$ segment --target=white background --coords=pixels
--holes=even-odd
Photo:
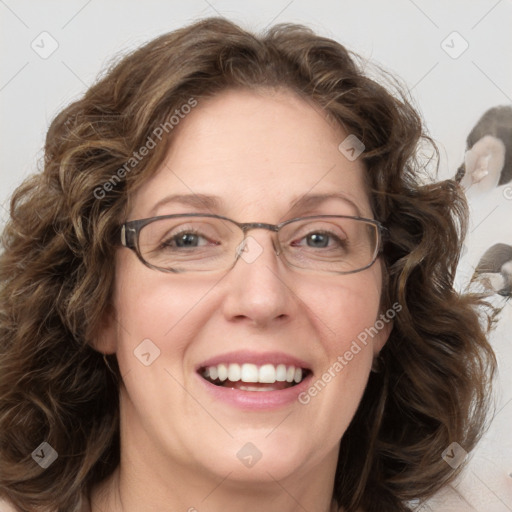
[[[376,0],[351,1],[337,0],[261,0],[257,1],[211,0],[176,1],[54,0],[0,0],[0,131],[0,228],[7,215],[9,196],[23,178],[36,170],[47,128],[58,111],[81,95],[113,57],[150,39],[202,17],[222,15],[240,23],[246,28],[260,30],[273,23],[284,22],[304,23],[323,35],[333,38],[399,76],[409,88],[431,134],[441,148],[440,178],[453,176],[463,159],[466,137],[483,112],[492,106],[512,104],[512,0],[396,0],[384,2]],[[510,302],[505,306],[501,323],[492,340],[500,361],[500,379],[496,397],[498,413],[486,437],[474,456],[458,488],[462,496],[456,505],[447,504],[453,497],[444,496],[430,510],[505,512],[512,511],[512,405],[512,377],[507,374],[512,366],[512,308]],[[512,201],[505,199],[500,189],[476,200],[467,250],[459,268],[458,286],[464,286],[482,252],[495,242],[512,243]],[[36,45],[46,30],[58,43],[58,49],[45,60],[30,47],[34,40]],[[469,48],[457,58],[448,55],[441,45],[454,30],[464,39],[451,35],[448,41],[456,54],[467,43]]]

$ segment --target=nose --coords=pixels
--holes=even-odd
[[[258,327],[268,326],[273,323],[284,323],[292,318],[296,303],[296,299],[289,282],[286,278],[289,274],[284,263],[279,257],[274,242],[275,236],[268,231],[258,230],[247,235],[244,244],[237,261],[224,280],[225,296],[223,303],[223,312],[226,318],[231,321],[242,322]]]

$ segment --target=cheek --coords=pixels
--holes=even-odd
[[[381,284],[381,272],[377,265],[365,272],[342,276],[337,276],[323,286],[314,285],[305,292],[310,298],[309,304],[313,312],[313,317],[319,319],[316,323],[318,329],[326,335],[325,339],[329,340],[330,349],[342,349],[367,329],[373,327],[379,314],[379,307],[382,289]]]
[[[140,371],[140,356],[149,352],[150,356],[145,356],[146,360],[155,361],[150,367],[157,367],[161,363],[160,356],[170,352],[174,361],[181,361],[189,338],[194,335],[192,330],[201,328],[202,322],[196,317],[212,283],[205,280],[195,282],[189,278],[184,285],[176,275],[168,275],[148,269],[129,254],[120,255],[117,265],[115,294],[114,299],[117,315],[117,347],[119,364],[124,372],[131,370]]]
[[[150,432],[165,419],[168,424],[172,423],[171,418],[185,413],[190,417],[202,416],[195,403],[190,401],[182,386],[189,386],[190,341],[198,338],[207,318],[214,313],[208,305],[208,292],[215,283],[208,280],[191,280],[181,281],[177,275],[168,275],[148,269],[136,261],[131,265],[121,261],[118,266],[120,278],[117,282],[115,297],[117,313],[117,358],[125,392],[123,400],[126,423],[142,421]],[[174,427],[166,427],[172,432]],[[163,408],[167,413],[162,416]],[[175,427],[179,428],[179,421]]]
[[[310,321],[314,323],[314,330],[321,335],[322,350],[324,356],[320,370],[314,376],[308,389],[299,396],[299,403],[304,405],[309,415],[316,418],[316,422],[324,424],[323,443],[337,443],[350,424],[360,402],[367,384],[373,357],[372,347],[374,338],[369,333],[374,326],[378,317],[381,291],[381,279],[380,268],[376,266],[365,272],[337,277],[326,282],[324,286],[309,289]]]
[[[375,325],[378,318],[381,292],[381,276],[380,267],[376,266],[367,271],[351,275],[340,276],[320,287],[311,287],[307,293],[310,295],[310,320],[314,325],[314,329],[320,336],[323,355],[321,369],[315,376],[311,386],[301,398],[301,403],[315,402],[318,409],[317,414],[332,418],[337,417],[340,424],[335,430],[339,432],[346,428],[350,419],[355,411],[365,389],[374,355],[373,346],[379,335],[375,333]],[[339,410],[345,413],[338,417]],[[316,397],[321,397],[316,403]]]

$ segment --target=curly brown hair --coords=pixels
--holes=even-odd
[[[452,286],[467,223],[467,205],[459,186],[452,180],[434,182],[418,154],[420,143],[432,141],[424,134],[422,123],[402,85],[383,73],[385,87],[367,75],[365,62],[333,40],[319,36],[301,25],[279,24],[257,36],[222,18],[210,18],[161,36],[116,62],[81,98],[64,109],[52,122],[46,138],[44,170],[25,181],[12,195],[10,217],[3,232],[0,273],[0,494],[24,512],[48,507],[60,511],[78,510],[93,488],[115,470],[120,460],[118,393],[121,376],[114,356],[109,359],[115,375],[105,366],[102,354],[92,348],[106,310],[112,310],[111,296],[114,280],[115,239],[131,193],[160,167],[173,134],[170,128],[144,159],[129,168],[125,165],[179,106],[233,88],[282,88],[315,102],[347,131],[365,143],[364,161],[374,215],[390,232],[384,247],[385,285],[382,300],[383,310],[396,301],[402,306],[382,355],[382,372],[372,373],[356,415],[341,440],[333,497],[345,511],[410,511],[410,500],[423,500],[451,481],[458,474],[442,458],[443,451],[456,440],[468,453],[480,437],[486,423],[495,358],[486,337],[493,320],[480,296],[458,293]],[[45,470],[35,463],[30,454],[44,440],[59,453],[54,463]]]

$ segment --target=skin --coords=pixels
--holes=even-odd
[[[145,267],[131,250],[120,248],[116,256],[115,319],[109,319],[97,343],[98,351],[117,354],[123,381],[120,391],[121,417],[121,464],[117,471],[92,494],[92,511],[128,512],[182,510],[205,512],[232,511],[296,511],[301,506],[312,512],[329,512],[340,439],[351,421],[366,385],[372,362],[390,334],[389,322],[308,405],[297,403],[272,411],[243,411],[214,400],[197,382],[194,366],[211,357],[234,350],[281,351],[308,361],[317,378],[343,354],[361,331],[373,325],[381,313],[379,303],[382,290],[381,260],[366,270],[350,275],[314,275],[289,268],[272,250],[272,232],[259,229],[249,232],[264,250],[252,264],[241,260],[228,272],[206,275],[167,274]],[[263,222],[276,224],[291,217],[312,214],[357,214],[348,203],[334,199],[310,211],[291,212],[290,205],[303,194],[342,192],[356,204],[364,217],[373,218],[363,180],[364,166],[360,159],[349,161],[337,148],[348,134],[328,120],[322,111],[289,91],[237,91],[227,91],[209,100],[203,100],[178,126],[163,166],[133,195],[127,221],[149,217],[155,204],[169,194],[201,193],[219,195],[224,205],[215,211],[169,204],[158,209],[157,215],[192,212],[219,213],[241,222]],[[147,337],[162,351],[150,366],[144,366],[132,352]],[[249,469],[235,455],[249,441],[261,451],[263,457]]]

